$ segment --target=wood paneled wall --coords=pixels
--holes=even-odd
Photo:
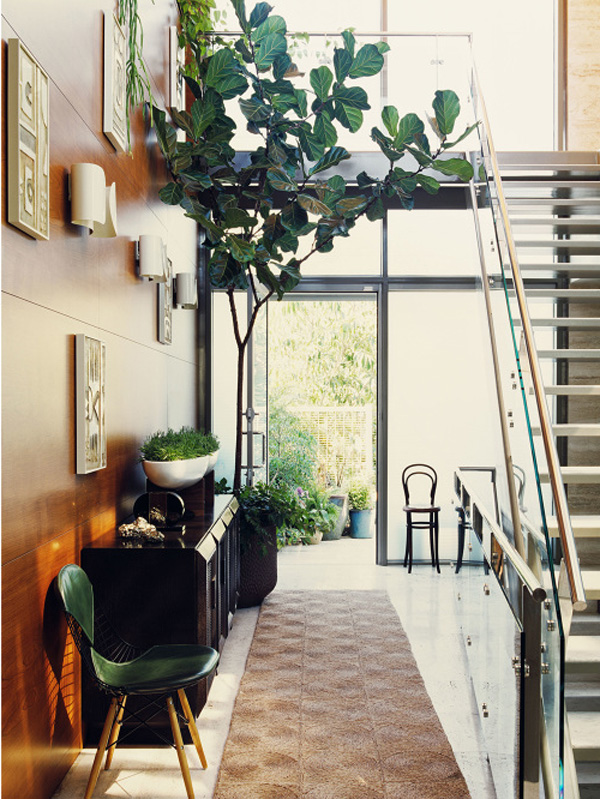
[[[50,77],[50,241],[36,241],[7,224],[6,191],[3,185],[2,228],[2,559],[3,797],[50,798],[81,747],[79,664],[54,597],[52,581],[63,564],[79,561],[81,546],[110,529],[132,511],[133,500],[144,490],[144,478],[136,456],[141,439],[158,428],[195,423],[197,402],[197,350],[195,313],[174,309],[172,347],[157,343],[157,286],[139,281],[135,272],[133,241],[145,232],[163,235],[176,271],[192,271],[196,265],[196,231],[193,223],[159,201],[156,190],[166,181],[152,131],[140,111],[133,122],[133,156],[117,154],[102,132],[103,50],[103,15],[116,9],[112,1],[73,3],[62,0],[5,0],[2,7],[3,71],[5,79],[7,39],[20,38]],[[87,476],[75,475],[74,335],[82,332],[105,341],[107,353],[107,388],[108,468]],[[112,239],[92,239],[86,230],[71,224],[66,180],[72,162],[94,161],[105,169],[107,183],[117,182],[119,237]],[[176,20],[171,0],[139,0],[145,35],[145,54],[158,102],[164,105],[168,82],[168,26]],[[2,133],[3,172],[6,177],[6,128]],[[3,109],[7,105],[3,80]]]

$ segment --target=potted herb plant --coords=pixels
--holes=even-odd
[[[372,523],[373,507],[373,503],[369,486],[366,484],[357,484],[350,489],[348,493],[350,508],[350,534],[352,538],[371,538],[373,534]]]
[[[170,428],[166,431],[159,431],[149,436],[142,444],[140,448],[142,466],[148,479],[157,486],[167,489],[182,489],[193,485],[212,469],[218,457],[219,445],[218,438],[210,432],[206,433],[191,427],[182,426],[178,432]]]

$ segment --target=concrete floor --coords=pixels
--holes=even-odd
[[[290,547],[280,552],[278,591],[296,589],[319,590],[343,589],[364,590],[387,590],[404,626],[427,688],[469,787],[472,799],[496,799],[486,758],[483,754],[479,719],[466,677],[466,661],[459,634],[454,597],[465,576],[465,569],[457,576],[449,565],[442,566],[442,574],[437,576],[429,566],[415,566],[411,575],[400,566],[381,567],[374,565],[374,541],[343,538],[339,541],[323,542],[317,546]],[[237,611],[207,705],[200,716],[198,724],[209,766],[206,772],[202,770],[193,746],[186,746],[196,799],[211,799],[229,726],[231,714],[258,615],[257,608]],[[167,747],[117,749],[110,772],[102,771],[93,798],[182,799],[185,791],[175,752]],[[79,799],[83,796],[94,754],[93,750],[84,749],[52,799]]]

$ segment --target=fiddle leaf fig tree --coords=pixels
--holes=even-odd
[[[280,299],[300,282],[302,263],[316,254],[332,251],[336,238],[349,236],[359,217],[375,221],[384,217],[386,198],[398,198],[403,208],[412,209],[417,187],[433,195],[441,186],[432,171],[468,180],[473,176],[470,164],[461,158],[442,158],[443,153],[464,139],[475,126],[468,127],[458,138],[450,141],[460,110],[459,98],[452,90],[436,91],[429,123],[435,144],[429,141],[424,122],[414,113],[401,114],[391,104],[382,110],[382,129],[374,126],[371,135],[388,162],[384,176],[370,176],[363,170],[350,181],[337,172],[336,166],[351,159],[351,153],[337,142],[341,127],[355,134],[363,124],[363,112],[370,108],[367,92],[355,81],[381,72],[388,43],[359,45],[351,31],[344,31],[334,52],[332,68],[325,65],[310,70],[310,89],[297,88],[292,77],[296,71],[289,54],[286,21],[265,2],[258,2],[249,13],[243,0],[231,0],[242,33],[234,43],[217,38],[211,51],[192,40],[187,41],[195,63],[185,78],[194,99],[189,111],[172,111],[170,122],[163,110],[152,108],[158,142],[173,180],[160,190],[160,198],[169,205],[178,205],[204,229],[208,272],[212,286],[227,292],[238,352],[237,415],[234,491],[241,485],[244,354],[259,311],[272,296]],[[248,131],[256,136],[256,148],[239,153],[232,144],[237,125],[227,112],[232,103],[238,103]],[[247,324],[242,325],[234,299],[236,291],[250,291],[254,303]],[[182,18],[182,37],[191,29]],[[185,130],[186,140],[181,142],[176,129]]]

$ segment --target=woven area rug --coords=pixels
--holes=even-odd
[[[424,685],[401,623],[385,592],[359,591],[286,591],[272,594],[263,604],[234,711],[214,798],[222,799],[468,799],[469,792]]]

